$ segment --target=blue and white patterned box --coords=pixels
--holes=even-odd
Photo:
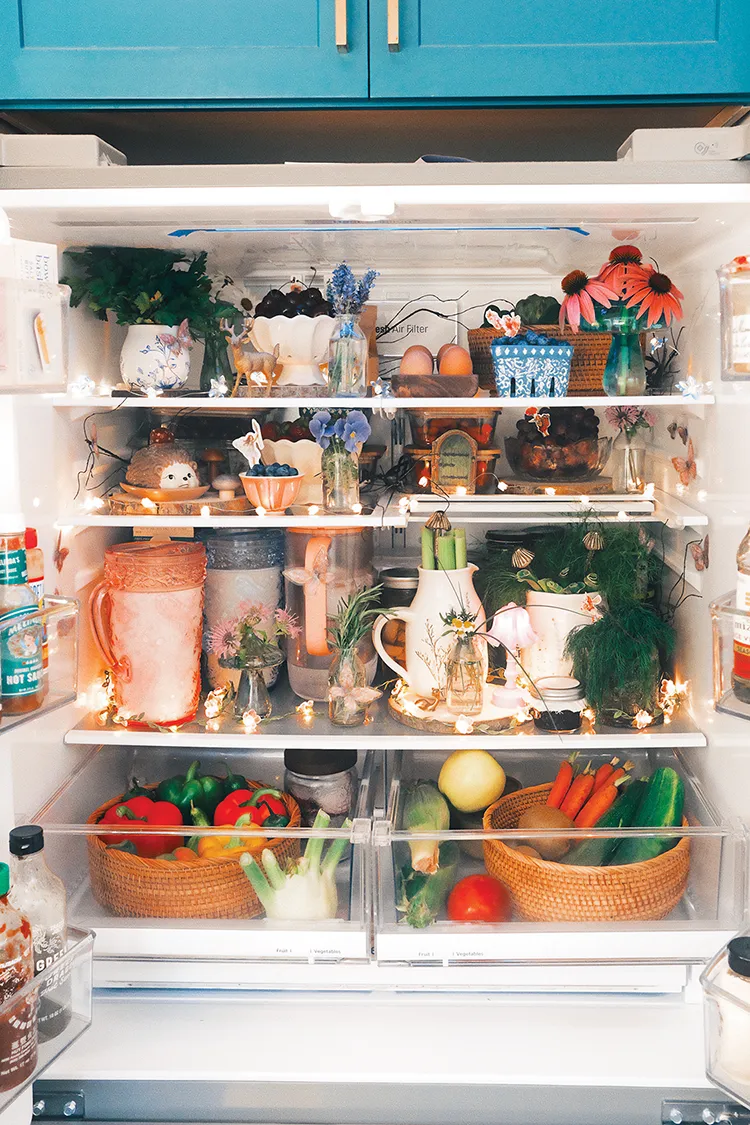
[[[490,344],[497,392],[500,397],[563,397],[567,394],[573,350],[573,344],[551,339],[529,331],[524,336],[498,338]]]

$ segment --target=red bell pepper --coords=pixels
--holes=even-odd
[[[232,792],[217,806],[214,816],[214,825],[218,826],[237,823],[240,816],[250,814],[253,824],[264,825],[271,827],[285,827],[289,822],[289,816],[278,789],[263,788],[254,790],[242,789]]]
[[[181,810],[171,802],[155,801],[141,795],[113,806],[102,817],[100,823],[133,827],[133,832],[107,835],[102,837],[107,845],[114,846],[127,841],[132,842],[138,855],[147,858],[153,858],[173,850],[184,843],[183,837],[176,835],[158,835],[144,834],[141,829],[135,829],[136,824],[163,827],[184,825]]]

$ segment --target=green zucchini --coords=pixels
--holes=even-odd
[[[679,826],[682,822],[684,803],[684,787],[681,779],[673,768],[663,767],[654,771],[649,780],[632,822],[632,827],[654,828]],[[623,865],[652,859],[676,846],[679,837],[664,838],[655,837],[631,837],[622,840],[609,860],[608,865]]]
[[[458,845],[453,842],[443,842],[439,848],[439,867],[432,875],[414,870],[409,862],[404,863],[396,872],[396,906],[398,911],[404,913],[408,924],[416,928],[424,928],[434,922],[444,905],[449,893],[455,882],[458,871],[459,855]]]
[[[620,794],[607,812],[597,822],[594,828],[601,829],[607,828],[616,829],[630,826],[647,787],[646,780],[632,780]],[[574,846],[561,862],[565,864],[580,866],[604,866],[622,840],[616,836],[610,836],[586,839]]]

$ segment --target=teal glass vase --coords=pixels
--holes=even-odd
[[[604,392],[610,396],[644,395],[646,391],[646,374],[640,340],[640,331],[637,318],[634,313],[623,306],[614,305],[609,309],[602,309],[597,319],[600,329],[612,333],[612,341],[605,368],[603,379]]]

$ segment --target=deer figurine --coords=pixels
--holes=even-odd
[[[274,371],[279,357],[279,345],[275,347],[273,353],[257,351],[250,338],[251,319],[246,318],[241,331],[238,335],[228,320],[221,321],[221,326],[230,343],[236,369],[236,375],[231,393],[231,398],[238,395],[243,382],[252,390],[252,384],[269,392],[275,381]]]

